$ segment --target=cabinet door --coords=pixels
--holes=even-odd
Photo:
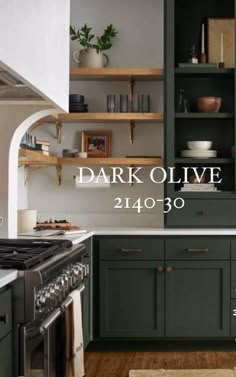
[[[7,336],[0,341],[0,376],[3,377],[12,377],[12,366],[13,362],[12,357],[12,333],[10,332]]]
[[[91,317],[92,313],[91,300],[91,272],[90,272],[89,276],[85,278],[84,277],[83,283],[86,287],[82,294],[82,310],[83,330],[84,348],[85,350],[91,340],[91,323],[92,319]],[[82,256],[81,261],[85,265],[89,264],[89,270],[91,271],[91,266],[89,254],[86,253],[86,254]],[[88,253],[90,253],[90,251],[86,246]]]
[[[155,337],[164,335],[164,273],[158,271],[158,268],[163,267],[163,262],[159,261],[146,262],[146,261],[104,261],[100,263],[100,337]]]
[[[213,337],[230,336],[230,262],[222,261],[213,261],[209,262],[205,261],[184,262],[168,261],[168,265],[165,275],[165,300],[166,336],[177,337]]]

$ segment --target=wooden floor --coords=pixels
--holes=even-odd
[[[206,369],[210,368],[214,369],[221,368],[232,368],[236,366],[236,352],[232,351],[225,352],[85,352],[85,361],[86,377],[128,377],[129,370],[134,369],[158,369],[162,368],[167,369]]]

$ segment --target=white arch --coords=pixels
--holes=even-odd
[[[32,125],[40,119],[49,115],[58,113],[58,109],[52,108],[51,109],[41,110],[33,114],[24,120],[17,128],[14,133],[11,141],[9,150],[8,169],[8,238],[17,238],[17,208],[18,210],[17,202],[18,194],[17,190],[18,174],[18,153],[20,142],[23,136]]]

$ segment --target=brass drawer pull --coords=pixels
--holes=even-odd
[[[129,253],[138,252],[142,252],[143,250],[141,248],[131,249],[122,248],[121,251],[123,253]]]
[[[197,252],[201,253],[202,251],[204,253],[209,251],[209,249],[207,248],[189,248],[186,250],[190,253],[194,253]]]

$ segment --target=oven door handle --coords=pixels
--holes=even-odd
[[[71,297],[67,297],[58,308],[55,309],[41,324],[37,329],[33,329],[26,334],[28,338],[31,338],[36,336],[40,334],[43,335],[44,335],[49,328],[64,311],[65,313],[66,308],[71,304],[72,304],[73,300]],[[83,283],[81,286],[76,289],[81,293],[84,291],[85,287],[85,286]]]

